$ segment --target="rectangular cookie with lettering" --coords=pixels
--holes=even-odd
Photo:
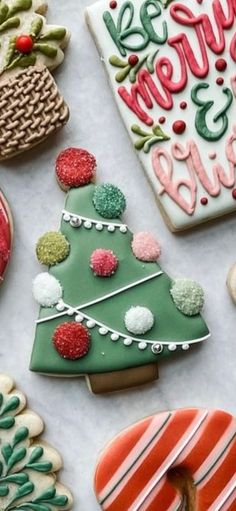
[[[236,39],[235,28],[236,0],[190,0],[186,1],[168,0],[100,0],[86,10],[86,18],[108,73],[115,99],[131,139],[155,193],[161,213],[172,231],[181,231],[236,210],[235,168],[236,164],[236,130],[235,119],[236,73],[234,69],[236,58]]]

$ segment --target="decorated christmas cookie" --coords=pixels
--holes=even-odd
[[[157,378],[157,365],[160,360],[178,352],[183,354],[195,344],[209,338],[209,332],[200,314],[204,301],[202,288],[195,281],[184,279],[171,280],[163,271],[157,262],[160,252],[160,247],[154,236],[145,232],[132,235],[127,226],[120,218],[126,207],[125,195],[115,185],[107,183],[95,185],[93,181],[96,165],[95,158],[84,149],[67,149],[59,155],[56,166],[57,178],[64,188],[70,188],[62,214],[60,232],[48,232],[40,237],[36,249],[39,262],[50,267],[49,273],[43,271],[33,281],[33,291],[36,301],[41,305],[31,363],[31,370],[56,376],[70,376],[87,375],[88,382],[94,393],[117,390],[147,382]]]
[[[50,72],[62,62],[64,57],[63,50],[67,45],[69,37],[68,31],[63,27],[47,24],[44,16],[47,6],[42,0],[2,0],[0,4],[0,135],[0,159],[10,158],[21,152],[25,151],[37,144],[59,129],[67,122],[69,115],[69,110],[62,97]]]
[[[62,466],[62,459],[56,450],[38,438],[44,427],[43,422],[37,414],[26,408],[26,400],[24,395],[19,391],[15,389],[12,379],[0,373],[0,441],[1,445],[0,462],[0,511],[65,511],[72,508],[72,497],[68,489],[57,482],[56,473]]]
[[[227,284],[228,290],[233,301],[236,305],[236,264],[234,264],[228,273],[227,280]]]
[[[227,413],[219,410],[208,411],[203,409],[183,409],[170,412],[161,413],[145,419],[124,431],[116,439],[112,441],[104,451],[98,463],[95,478],[95,491],[102,510],[109,511],[235,511],[236,507],[236,419]]]
[[[11,213],[7,201],[0,190],[0,285],[3,280],[4,276],[10,257],[12,244],[13,232],[13,223]]]
[[[235,71],[236,53],[235,19],[236,11],[234,0],[190,0],[186,1],[172,0],[100,0],[87,9],[86,18],[107,70],[116,101],[132,141],[154,190],[161,211],[171,230],[179,231],[236,210],[236,184],[235,177],[236,155],[235,148],[236,132],[235,117],[236,75]]]

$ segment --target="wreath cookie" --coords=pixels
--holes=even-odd
[[[95,491],[102,511],[235,511],[236,495],[236,419],[230,414],[220,410],[188,409],[183,409],[159,414],[145,419],[125,430],[109,444],[102,454],[98,463],[95,476]]]
[[[71,376],[86,375],[90,387],[94,393],[114,391],[148,382],[158,378],[158,362],[177,353],[184,354],[194,345],[207,339],[210,335],[207,327],[200,314],[204,303],[203,289],[196,282],[186,279],[171,280],[160,267],[157,261],[160,255],[160,247],[154,236],[147,232],[131,233],[121,217],[126,207],[126,200],[122,191],[113,184],[107,183],[98,185],[94,184],[96,161],[93,155],[82,149],[70,149],[64,151],[59,155],[56,165],[56,175],[61,186],[68,191],[59,232],[46,232],[39,240],[36,247],[37,257],[40,263],[50,267],[49,272],[40,273],[33,282],[34,298],[41,305],[31,362],[31,370],[56,376]]]
[[[72,508],[72,497],[68,489],[58,483],[56,474],[62,465],[61,457],[55,449],[38,438],[44,428],[43,422],[37,414],[26,408],[26,397],[14,387],[13,379],[0,373],[0,442],[1,446],[0,453],[0,511],[65,511]]]
[[[11,253],[13,234],[13,222],[12,217],[9,206],[6,199],[0,189],[0,285],[3,280],[5,273],[6,269],[8,265]]]
[[[66,123],[69,117],[69,111],[50,72],[63,62],[64,56],[63,50],[67,45],[69,38],[69,33],[66,28],[54,25],[47,25],[45,17],[47,6],[43,0],[1,0],[0,5],[0,160],[11,158],[17,154],[27,150],[46,139],[49,135],[54,133]]]

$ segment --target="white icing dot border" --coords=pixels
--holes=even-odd
[[[105,324],[96,320],[96,319],[89,315],[84,313],[77,309],[71,307],[62,300],[60,300],[56,306],[57,310],[61,311],[60,313],[46,318],[39,319],[36,323],[42,323],[58,317],[64,315],[72,316],[75,315],[75,321],[81,323],[85,321],[88,329],[98,328],[99,334],[104,337],[109,334],[110,338],[112,342],[123,341],[124,346],[130,347],[134,343],[138,344],[139,351],[145,351],[149,347],[150,347],[154,355],[160,355],[163,351],[165,347],[172,352],[180,348],[184,351],[190,350],[190,345],[204,341],[210,337],[210,333],[201,338],[181,342],[157,341],[159,340],[142,339],[126,335],[109,327]]]
[[[65,209],[62,210],[63,219],[66,223],[70,223],[71,227],[78,228],[82,226],[89,231],[94,226],[98,232],[102,232],[105,226],[108,232],[113,233],[118,230],[125,235],[128,231],[128,226],[125,224],[116,223],[97,220],[79,215],[73,213]]]
[[[75,316],[75,321],[81,323],[86,320],[86,325],[88,329],[98,328],[100,336],[105,336],[109,334],[112,342],[116,342],[122,340],[124,345],[128,347],[137,342],[139,350],[144,351],[149,347],[151,347],[152,353],[156,355],[160,355],[165,347],[171,352],[176,351],[180,346],[183,351],[187,351],[190,347],[191,344],[195,344],[206,340],[210,337],[210,333],[203,337],[194,340],[178,341],[175,342],[146,339],[142,339],[127,335],[113,329],[81,311],[83,309],[103,301],[123,292],[128,289],[135,287],[147,281],[160,276],[164,274],[161,270],[155,273],[137,281],[133,282],[110,293],[94,300],[83,304],[77,307],[73,307],[66,303],[61,298],[56,305],[57,314],[38,319],[35,323],[40,324],[64,316],[68,316],[70,317]]]

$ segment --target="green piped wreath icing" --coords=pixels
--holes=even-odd
[[[26,403],[24,395],[14,388],[13,380],[6,375],[0,374],[0,507],[1,511],[48,511],[67,510],[71,509],[72,501],[71,495],[65,487],[58,486],[53,472],[58,470],[61,466],[61,458],[53,448],[46,444],[41,445],[39,440],[32,440],[43,431],[43,423],[37,415],[29,410],[24,411]]]
[[[96,188],[93,183],[77,189],[71,189],[68,193],[60,230],[70,244],[70,253],[64,261],[50,269],[50,273],[59,281],[63,289],[63,300],[54,308],[41,308],[37,326],[31,362],[31,370],[49,374],[62,375],[75,375],[107,372],[125,369],[157,362],[160,358],[171,356],[172,352],[188,349],[189,343],[203,340],[209,336],[209,332],[201,316],[187,317],[176,308],[170,293],[172,281],[161,269],[157,263],[146,263],[137,259],[133,253],[131,246],[133,235],[119,219],[107,221],[96,210],[93,203],[94,192]],[[66,360],[57,353],[53,345],[52,339],[56,328],[59,324],[78,319],[91,330],[91,346],[88,354],[79,360]],[[142,306],[152,311],[155,319],[153,328],[146,335],[137,335],[135,340],[127,330],[124,322],[125,314],[133,306]],[[89,264],[91,253],[98,248],[112,250],[120,260],[116,273],[109,278],[101,279],[92,273]],[[110,294],[114,295],[105,299]]]

